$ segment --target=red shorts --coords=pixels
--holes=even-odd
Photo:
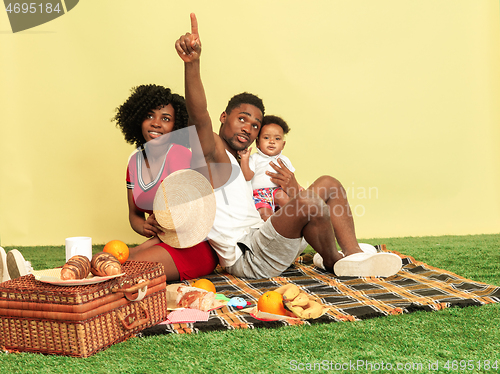
[[[206,240],[192,247],[180,249],[174,248],[164,243],[159,243],[158,245],[166,249],[171,256],[177,268],[181,281],[198,278],[212,273],[218,264],[218,258],[215,251],[214,251]]]

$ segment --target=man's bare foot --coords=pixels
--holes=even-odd
[[[376,248],[373,246],[369,244],[365,243],[358,243],[358,247],[352,250],[349,250],[343,251],[344,256],[348,256],[353,254],[362,252],[365,253],[374,254],[378,252]]]
[[[363,253],[363,251],[358,245],[357,247],[348,249],[342,250],[342,254],[346,257],[356,253]]]

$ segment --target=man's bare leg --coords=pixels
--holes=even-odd
[[[307,189],[315,192],[329,207],[331,223],[332,224],[336,239],[344,255],[347,256],[356,253],[363,252],[360,248],[356,237],[353,216],[348,202],[346,193],[340,182],[334,178],[329,176],[321,176]]]
[[[335,240],[335,235],[330,218],[330,208],[321,198],[311,190],[301,191],[301,192],[293,198],[270,218],[274,228],[281,235],[288,238],[298,238],[303,236],[306,240],[322,257],[325,268],[333,272],[333,266],[335,262],[343,258],[342,254],[337,250]]]

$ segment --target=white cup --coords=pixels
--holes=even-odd
[[[71,237],[65,239],[66,251],[66,262],[72,257],[76,255],[80,255],[85,256],[90,260],[92,259],[92,241],[91,237]]]

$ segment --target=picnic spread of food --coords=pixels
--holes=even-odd
[[[282,319],[312,319],[320,317],[327,310],[320,301],[309,295],[294,284],[288,284],[264,293],[257,302],[236,297],[225,291],[218,293],[214,284],[209,279],[197,279],[189,285],[185,283],[167,284],[162,263],[128,260],[129,252],[125,243],[114,240],[104,246],[103,251],[94,254],[91,259],[84,255],[74,255],[59,268],[42,270],[0,283],[0,345],[4,350],[21,351],[82,357],[87,357],[129,338],[147,328],[158,324],[207,321],[210,311],[224,307],[237,309],[263,321],[276,321]]]

